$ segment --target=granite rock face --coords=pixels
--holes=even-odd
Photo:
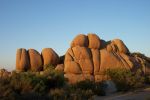
[[[102,40],[95,34],[94,34],[91,33],[86,36],[87,35],[80,34],[74,38],[69,49],[68,50],[65,55],[64,67],[65,77],[68,78],[71,83],[75,83],[75,82],[87,79],[98,81],[100,81],[108,79],[108,78],[104,73],[107,69],[111,69],[120,68],[133,71],[136,71],[140,65],[138,61],[133,57],[129,56],[130,53],[128,49],[122,40],[116,39],[107,42],[103,40]]]
[[[57,65],[59,61],[59,57],[53,49],[49,48],[45,48],[42,50],[42,54],[41,54],[37,51],[33,49],[28,49],[30,50],[22,49],[23,48],[17,50],[16,59],[16,70],[19,72],[31,70],[32,71],[41,71],[43,70],[43,66],[46,65]]]

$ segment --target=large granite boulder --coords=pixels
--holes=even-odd
[[[16,55],[16,70],[20,72],[21,71],[25,71],[29,68],[30,64],[28,53],[26,50],[27,49],[20,48],[22,49],[18,49]]]
[[[44,65],[57,65],[59,61],[59,57],[56,53],[52,48],[44,48],[42,51],[42,56]]]
[[[89,43],[88,38],[87,36],[83,34],[79,34],[79,35],[75,37],[71,44],[71,47],[79,46],[88,47],[88,41]]]
[[[100,46],[101,42],[99,37],[95,34],[90,33],[89,35],[88,33],[88,37],[89,43],[88,47],[92,49],[100,49]]]
[[[39,52],[33,49],[29,49],[28,51],[30,60],[30,69],[33,71],[38,71],[42,70],[43,66],[42,60],[41,56]]]

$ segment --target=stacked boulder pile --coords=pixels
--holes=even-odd
[[[150,74],[150,59],[146,60],[140,57],[141,56],[132,55],[122,40],[118,39],[115,39],[111,41],[105,41],[101,39],[95,34],[89,33],[88,35],[80,34],[75,37],[71,43],[70,47],[67,51],[64,57],[59,57],[56,52],[52,49],[51,48],[47,48],[43,49],[41,54],[35,50],[33,49],[25,50],[27,49],[19,49],[17,50],[16,59],[16,70],[20,72],[25,71],[31,70],[32,71],[41,71],[43,70],[43,66],[47,65],[51,65],[58,66],[54,69],[64,71],[64,76],[68,79],[70,83],[76,83],[76,82],[88,79],[92,81],[98,82],[103,80],[107,80],[109,77],[104,73],[109,69],[114,69],[119,68],[132,71],[133,72],[135,72],[139,70],[145,74]]]
[[[49,48],[45,48],[43,49],[41,54],[37,51],[33,49],[31,49],[27,50],[22,48],[17,50],[16,59],[16,69],[18,72],[29,71],[27,70],[36,71],[42,71],[44,66],[49,65],[54,65],[54,66],[58,64],[59,62],[59,57],[55,51],[53,49]]]
[[[64,62],[65,68],[64,66],[65,77],[68,78],[71,83],[76,83],[74,82],[81,81],[87,79],[98,82],[98,81],[107,80],[109,77],[104,73],[109,69],[116,69],[116,68],[129,70],[135,72],[140,69],[142,73],[143,70],[141,70],[141,65],[140,61],[136,57],[130,56],[130,53],[128,49],[121,39],[115,39],[111,41],[105,42],[107,41],[102,40],[95,34],[89,34],[87,35],[81,34],[77,36],[76,36],[72,42],[70,47],[67,52],[65,56],[65,60]],[[144,71],[146,72],[149,70],[147,69]],[[150,68],[150,66],[148,67],[145,68]]]

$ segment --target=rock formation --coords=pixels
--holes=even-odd
[[[116,68],[128,70],[134,72],[138,71],[139,70],[144,74],[150,74],[150,59],[147,57],[143,55],[130,53],[129,49],[126,46],[123,42],[123,41],[119,39],[115,39],[111,41],[105,41],[101,39],[95,34],[90,33],[89,35],[80,34],[75,37],[71,43],[70,47],[67,51],[66,54],[60,57],[57,54],[53,49],[49,48],[45,48],[43,49],[41,54],[36,51],[37,50],[31,49],[28,50],[24,49],[19,49],[17,50],[16,59],[16,70],[20,72],[29,70],[34,71],[41,71],[42,74],[43,66],[50,65],[51,65],[55,66],[55,70],[62,71],[64,71],[64,76],[68,79],[70,83],[74,83],[87,79],[91,80],[96,82],[109,79],[109,77],[105,74],[106,70],[111,69],[116,69]]]
[[[87,79],[98,81],[101,81],[107,79],[107,76],[104,74],[107,69],[120,68],[126,69],[127,70],[136,71],[140,65],[136,59],[135,58],[128,55],[130,53],[128,49],[125,45],[122,40],[116,39],[111,41],[105,42],[107,41],[102,40],[95,34],[88,34],[87,36],[83,34],[81,34],[74,38],[74,39],[71,44],[71,46],[66,53],[65,57],[64,66],[65,77],[68,78],[70,83],[75,83],[75,82]]]
[[[37,51],[33,49],[29,49],[28,51],[25,49],[21,49],[23,48],[17,50],[16,59],[16,70],[19,72],[30,70],[33,71],[41,71],[43,70],[43,66],[46,65],[57,65],[59,61],[59,57],[58,56],[54,50],[50,48],[45,48],[42,50],[42,54],[41,54]]]

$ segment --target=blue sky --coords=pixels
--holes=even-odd
[[[54,49],[59,55],[63,55],[69,47],[71,40],[79,33],[84,33],[86,34],[91,32],[95,33],[105,40],[111,40],[115,38],[119,38],[123,40],[131,52],[138,51],[143,53],[148,56],[150,56],[150,22],[150,0],[0,0],[0,68],[4,67],[9,70],[15,69],[16,49],[19,48],[33,48],[41,52],[42,48],[49,47]]]

